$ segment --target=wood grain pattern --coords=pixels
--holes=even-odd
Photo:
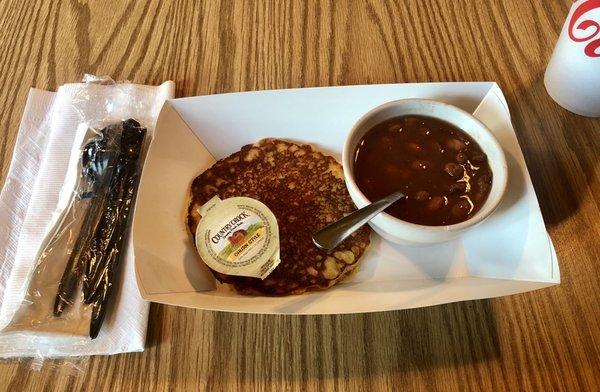
[[[513,120],[541,205],[543,214],[560,259],[562,285],[548,289],[499,299],[475,301],[412,310],[359,315],[299,317],[240,315],[152,305],[147,350],[143,353],[91,358],[77,362],[47,361],[40,371],[31,371],[32,360],[0,363],[0,389],[11,391],[38,390],[282,390],[301,391],[326,390],[353,391],[398,390],[598,390],[600,381],[600,319],[598,285],[600,262],[600,180],[600,121],[576,116],[557,106],[545,92],[541,77],[571,3],[567,0],[539,1],[396,0],[342,1],[165,1],[3,0],[0,4],[0,182],[5,178],[29,86],[52,90],[62,83],[78,80],[85,71],[153,85],[170,78],[176,82],[178,96],[277,88],[403,82],[493,80],[500,82],[510,104]]]

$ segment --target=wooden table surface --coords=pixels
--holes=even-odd
[[[600,379],[600,318],[598,284],[600,273],[600,164],[600,120],[575,116],[555,104],[546,93],[542,82],[544,69],[570,6],[570,0],[536,1],[399,0],[343,1],[162,1],[2,0],[0,8],[0,184],[5,178],[29,87],[53,90],[62,84],[79,80],[84,73],[106,74],[139,83],[158,84],[169,78],[177,83],[177,96],[282,88],[404,82],[496,80],[501,86],[512,110],[512,119],[539,199],[543,215],[559,256],[562,284],[551,288],[497,299],[473,301],[411,310],[369,314],[307,317],[242,315],[152,305],[145,352],[73,361],[46,361],[39,371],[31,370],[32,360],[0,362],[0,389],[11,391],[36,390],[237,390],[367,390],[598,390]]]

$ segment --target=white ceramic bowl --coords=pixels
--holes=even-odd
[[[473,138],[487,155],[493,176],[492,187],[485,203],[475,215],[466,221],[456,224],[444,226],[427,226],[410,223],[394,217],[384,212],[379,214],[369,222],[371,227],[386,240],[401,244],[424,245],[448,241],[456,237],[461,233],[484,220],[493,212],[500,202],[506,187],[507,179],[507,164],[502,148],[488,128],[470,114],[454,106],[432,100],[418,99],[404,99],[386,103],[373,109],[361,117],[351,130],[344,144],[342,159],[345,180],[350,196],[358,208],[362,208],[371,202],[359,189],[354,179],[354,156],[357,144],[361,141],[366,132],[374,126],[391,118],[407,115],[423,115],[443,120],[457,127]]]

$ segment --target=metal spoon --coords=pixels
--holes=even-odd
[[[386,197],[364,207],[356,211],[337,221],[330,224],[313,235],[313,243],[320,249],[326,251],[331,251],[350,235],[382,211],[401,198],[406,196],[398,191]]]

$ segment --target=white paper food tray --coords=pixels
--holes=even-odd
[[[411,308],[467,300],[501,296],[538,289],[559,283],[559,270],[555,252],[547,234],[533,187],[511,123],[507,103],[498,85],[492,82],[375,85],[262,91],[183,98],[168,101],[162,109],[142,176],[135,213],[133,235],[137,280],[142,297],[150,301],[203,309],[255,313],[310,314],[353,313]],[[245,145],[266,137],[286,138],[312,144],[339,159],[346,134],[360,116],[379,104],[396,99],[415,97],[434,99],[452,104],[471,112],[490,128],[503,147],[507,158],[509,174],[507,191],[499,209],[483,223],[452,242],[434,246],[413,248],[387,243],[373,232],[371,245],[363,258],[358,273],[331,289],[284,297],[250,297],[215,288],[215,280],[197,256],[185,224],[190,182],[218,159],[233,153]]]

